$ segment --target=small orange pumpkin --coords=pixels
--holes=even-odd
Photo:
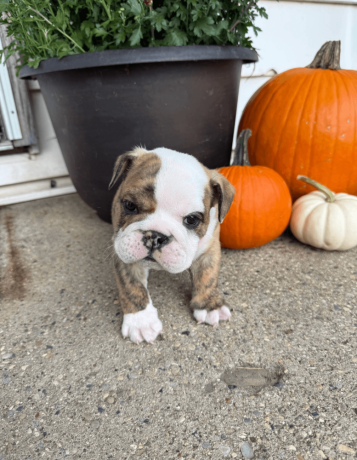
[[[282,73],[274,77],[256,91],[245,108],[239,126],[239,132],[248,128],[254,131],[249,143],[251,165],[264,165],[277,171],[286,181],[294,200],[314,190],[295,178],[299,175],[311,177],[338,193],[357,194],[357,164],[356,160],[357,144],[357,70],[340,70],[340,41],[325,43],[311,64],[305,68],[295,68]]]
[[[250,166],[248,159],[247,141],[251,134],[251,130],[245,130],[239,136],[235,155],[234,166],[221,167],[218,171],[229,180],[236,190],[235,198],[221,226],[220,240],[223,247],[235,249],[243,249],[261,246],[278,237],[286,228],[290,219],[292,202],[289,190],[285,182],[280,175],[273,170],[262,166]]]

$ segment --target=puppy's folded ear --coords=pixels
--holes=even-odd
[[[222,223],[233,201],[235,194],[235,189],[227,179],[217,171],[213,170],[211,175],[210,184],[212,192],[213,201],[212,205],[218,202],[218,218],[220,223]]]
[[[121,155],[120,155],[116,161],[114,168],[113,175],[108,187],[109,191],[119,179],[124,180],[132,166],[136,158],[143,154],[148,153],[143,148],[137,148],[132,151]]]

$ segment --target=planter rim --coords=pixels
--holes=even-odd
[[[194,61],[211,60],[242,60],[244,64],[250,63],[258,61],[258,56],[256,51],[245,47],[229,46],[203,45],[187,45],[182,46],[110,50],[95,52],[90,52],[67,56],[60,59],[56,58],[52,58],[42,61],[37,69],[27,66],[22,67],[19,74],[21,79],[35,79],[39,75],[52,72],[99,67],[132,64],[163,62]]]

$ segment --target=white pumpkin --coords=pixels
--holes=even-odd
[[[299,198],[293,205],[290,226],[292,232],[297,239],[306,244],[319,248],[327,250],[347,250],[357,245],[357,197],[343,193],[335,194],[326,187],[304,176],[298,176],[297,179],[302,180],[318,189],[320,191],[315,191]]]

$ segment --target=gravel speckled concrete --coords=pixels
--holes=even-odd
[[[150,293],[164,326],[164,336],[153,344],[134,345],[120,336],[121,316],[111,264],[111,227],[101,220],[75,194],[0,209],[0,460],[69,459],[204,459],[243,458],[289,460],[349,459],[357,457],[357,334],[356,299],[357,251],[327,253],[301,245],[288,233],[265,247],[244,251],[223,250],[220,285],[233,310],[232,321],[217,328],[196,324],[188,310],[189,278],[187,273],[172,276],[164,272],[154,273],[149,280]],[[280,377],[274,386],[248,387],[226,384],[220,376],[237,368],[264,368],[271,373],[280,368]]]

